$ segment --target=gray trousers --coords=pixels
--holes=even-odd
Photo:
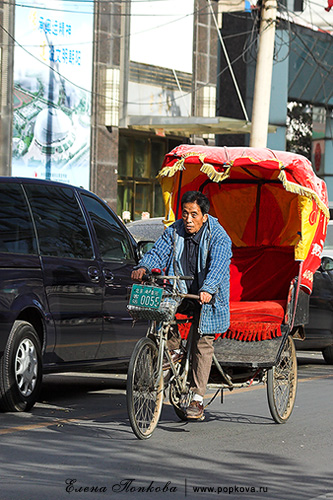
[[[214,349],[213,344],[215,336],[213,335],[204,335],[200,337],[198,330],[198,326],[201,308],[196,307],[194,311],[194,316],[191,330],[193,335],[192,340],[191,352],[192,358],[192,368],[190,384],[190,389],[195,393],[203,397],[205,393],[210,373]],[[178,330],[176,326],[172,326],[170,330],[169,338],[167,343],[168,349],[172,350],[180,348],[181,340]]]

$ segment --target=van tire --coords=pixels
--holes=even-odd
[[[333,345],[331,346],[327,346],[327,347],[323,349],[322,353],[325,361],[326,361],[327,364],[333,364]]]
[[[4,353],[0,361],[0,411],[19,412],[30,410],[38,399],[42,381],[42,365],[41,344],[38,336],[33,326],[29,322],[19,320],[14,322],[12,329],[10,333]]]

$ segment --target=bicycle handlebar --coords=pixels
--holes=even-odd
[[[142,281],[149,282],[147,281],[166,280],[174,279],[177,280],[192,280],[195,278],[192,276],[177,276],[159,275],[149,274],[151,273],[147,274],[143,274]],[[182,293],[177,294],[183,298],[187,298],[196,300],[200,300],[200,299],[199,295]]]
[[[182,298],[186,298],[200,300],[200,299],[199,295],[191,294],[179,294]]]
[[[160,275],[156,275],[149,273],[147,273],[142,276],[142,281],[162,280],[166,279],[185,280],[192,280],[195,278],[192,276],[176,276]]]

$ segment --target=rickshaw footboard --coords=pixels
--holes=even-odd
[[[273,366],[276,364],[279,351],[285,336],[281,336],[272,339],[255,342],[244,342],[232,339],[224,338],[218,338],[214,343],[214,353],[219,363],[223,366],[242,366],[264,368],[268,368]]]

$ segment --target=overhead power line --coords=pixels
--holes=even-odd
[[[227,50],[222,37],[221,32],[218,25],[214,10],[211,3],[211,0],[208,0],[209,6],[217,32],[219,40],[223,50],[230,72],[233,82],[235,86],[236,92],[246,121],[249,122],[249,119],[245,106],[235,75],[231,64]]]
[[[36,56],[20,43],[0,24],[0,27],[12,41],[26,53],[41,64],[43,65],[76,88],[80,89],[88,94],[96,97],[100,97],[115,104],[124,104],[124,102],[119,99],[116,100],[104,94],[100,94],[100,93],[89,90],[75,83],[47,63]],[[215,82],[208,81],[198,86],[194,91],[183,93],[183,95],[179,97],[175,97],[171,99],[171,102],[175,102],[183,98],[188,95],[194,94],[198,92],[203,88]],[[231,61],[231,65],[234,65],[238,60],[242,58],[244,54],[252,48],[254,42],[253,42],[239,55]],[[229,70],[228,65],[217,74],[217,77],[220,77],[224,72]],[[140,105],[149,105],[160,104],[150,102],[144,103],[140,102]],[[138,102],[127,101],[127,104],[137,104]]]
[[[87,15],[93,13],[93,8],[89,11],[85,10],[57,8],[27,3],[17,3],[15,3],[16,7],[31,9],[52,11],[53,12],[82,14]],[[84,0],[79,0],[79,3],[75,0],[67,0],[67,2],[72,4],[81,3],[81,5],[89,4],[96,5],[100,8],[104,5],[120,5],[124,3],[131,3],[130,0],[122,1],[96,0],[87,2]],[[157,13],[148,12],[144,13],[122,12],[117,12],[116,16],[123,17],[136,17],[140,18],[147,17],[156,17]],[[167,13],[158,14],[158,17],[170,18],[179,15],[179,11],[171,12],[169,8]],[[206,6],[190,13],[179,16],[179,20],[192,15],[196,12],[200,12],[206,10]],[[14,7],[14,4],[9,0],[2,0],[1,4]],[[99,10],[99,15],[109,16],[113,13]],[[151,2],[165,2],[170,0],[151,0]],[[142,1],[149,1],[147,0],[139,0]]]
[[[233,38],[239,36],[250,35],[250,42],[247,42],[243,49],[242,53],[240,54],[229,63],[231,67],[242,58],[245,59],[250,52],[257,44],[257,38],[254,34],[253,29],[240,33],[224,36],[224,41],[228,38]],[[106,95],[91,91],[75,83],[54,68],[51,68],[57,75],[75,87],[91,95],[112,101],[116,104],[124,104],[120,99],[116,100]],[[50,69],[50,65],[39,58],[27,49],[27,47],[34,47],[34,45],[25,46],[19,43],[1,24],[0,27],[12,41],[15,44],[37,61]],[[215,84],[216,82],[207,81],[199,85],[194,91],[183,93],[182,97],[174,97],[171,102],[175,102],[187,95],[198,93],[203,88],[211,84]],[[314,64],[326,71],[331,71],[331,66],[328,68],[324,66],[322,68],[322,63],[318,59],[309,49],[309,53]],[[219,77],[231,68],[228,65],[218,73],[217,77]],[[126,35],[111,35],[111,38],[120,38]],[[139,104],[143,105],[157,104],[149,102]],[[128,101],[127,104],[137,104],[137,102]],[[303,46],[305,44],[307,51],[309,48],[302,39]],[[150,31],[157,28],[155,27],[142,32]],[[200,9],[200,11],[207,9],[207,5],[204,9]],[[3,44],[2,46],[7,46],[7,44]],[[101,1],[102,4],[104,0]]]

